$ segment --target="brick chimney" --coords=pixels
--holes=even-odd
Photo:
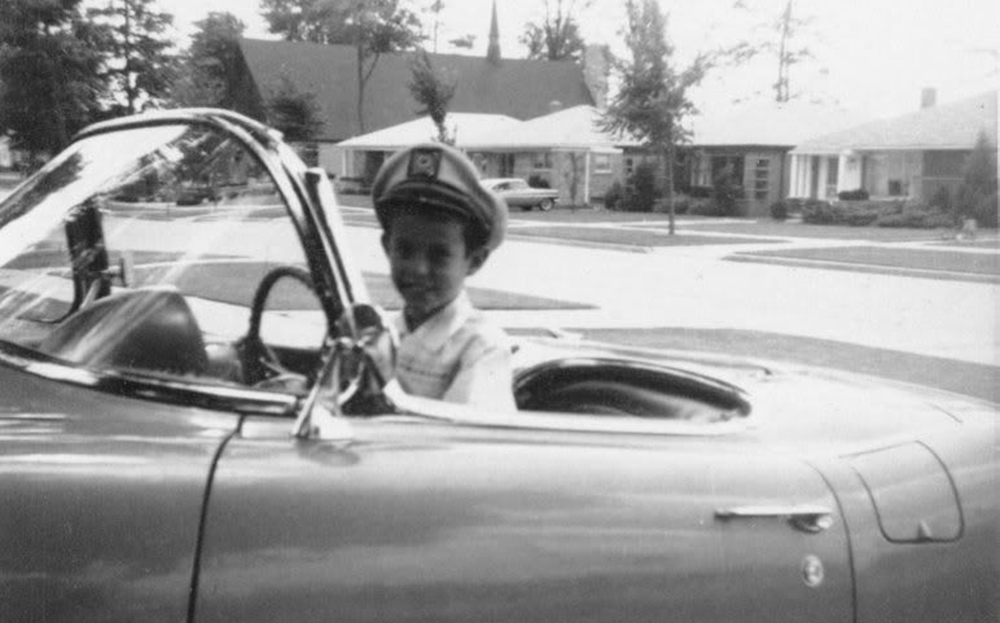
[[[931,87],[924,87],[921,92],[921,109],[933,108],[936,104],[936,89]]]
[[[607,105],[609,86],[609,50],[607,45],[590,44],[585,47],[583,58],[584,81],[594,101],[596,108],[603,110]]]

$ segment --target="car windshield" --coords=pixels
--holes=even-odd
[[[275,266],[306,266],[303,248],[280,193],[261,162],[237,139],[207,125],[167,124],[101,133],[82,139],[0,204],[0,341],[83,368],[204,377],[224,382],[242,382],[234,357],[226,356],[246,331],[251,302],[260,279]],[[320,326],[310,339],[320,339],[326,327],[317,314],[318,302],[291,287],[268,298],[273,332],[304,308],[312,314],[307,320]]]

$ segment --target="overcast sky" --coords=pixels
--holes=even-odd
[[[891,116],[918,109],[922,87],[936,87],[939,102],[950,101],[997,87],[998,44],[1000,29],[1000,2],[993,0],[794,0],[795,15],[811,19],[797,45],[807,45],[814,57],[791,70],[791,91],[801,91],[803,99],[821,99],[873,117]],[[668,32],[681,65],[699,52],[736,42],[749,36],[767,36],[766,31],[753,30],[754,24],[777,19],[787,0],[742,0],[749,10],[733,10],[734,0],[659,0],[668,17]],[[694,96],[701,110],[712,112],[733,106],[735,102],[767,100],[777,72],[777,60],[770,57],[739,69],[721,69],[711,73]],[[247,23],[247,37],[270,38],[255,0],[159,0],[158,7],[174,14],[183,45],[193,23],[212,11],[229,11]],[[445,0],[437,51],[456,53],[443,42],[458,35],[476,34],[476,45],[470,53],[484,55],[488,36],[492,0]],[[620,30],[625,20],[622,0],[594,0],[584,9],[584,0],[575,0],[576,12],[586,41],[605,43],[622,53]],[[541,21],[546,0],[496,0],[503,56],[523,59],[526,50],[516,41],[529,20]],[[417,6],[429,6],[431,0],[414,0]],[[422,13],[429,28],[431,13]]]

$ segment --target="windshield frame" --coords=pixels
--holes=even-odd
[[[305,179],[308,170],[291,148],[282,142],[280,133],[240,114],[229,111],[210,109],[181,109],[153,112],[94,124],[77,134],[69,146],[16,188],[2,203],[14,201],[39,178],[49,174],[81,140],[102,134],[168,125],[206,125],[237,140],[253,155],[269,174],[282,198],[303,250],[329,328],[336,326],[335,321],[344,305],[344,296],[356,295],[366,299],[363,282],[344,286],[334,274],[332,266],[338,266],[338,275],[345,279],[350,274],[345,261],[337,251],[326,219],[315,215],[325,213],[309,197],[322,198],[320,193],[308,190]],[[166,403],[237,412],[293,417],[301,402],[301,396],[264,389],[216,384],[201,379],[173,378],[131,370],[88,369],[58,360],[49,355],[0,339],[0,364],[48,379],[95,389],[114,394]],[[329,210],[337,211],[335,197]]]

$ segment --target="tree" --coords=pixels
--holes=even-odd
[[[191,43],[183,66],[180,89],[189,88],[188,92],[175,92],[174,99],[186,97],[189,101],[180,103],[194,105],[215,106],[230,108],[234,106],[237,96],[232,78],[237,73],[240,60],[240,54],[238,41],[247,26],[230,12],[210,12],[206,18],[194,23],[197,29],[191,38]]]
[[[957,219],[975,218],[980,226],[996,227],[998,218],[997,148],[991,142],[984,132],[980,132],[975,145],[964,167],[962,181],[957,191],[954,206]]]
[[[545,0],[545,20],[540,24],[530,22],[525,25],[525,31],[518,40],[528,48],[528,58],[554,61],[571,59],[579,62],[585,48],[585,43],[579,31],[579,26],[573,15],[575,0],[556,0],[554,9],[550,2]],[[584,3],[585,8],[589,1]]]
[[[155,11],[152,6],[155,0],[109,0],[105,8],[90,8],[86,14],[97,26],[103,35],[97,39],[98,48],[105,54],[104,77],[110,82],[112,93],[117,97],[124,100],[124,114],[133,114],[138,111],[140,102],[156,101],[168,95],[175,72],[175,59],[170,50],[173,44],[166,36],[166,30],[172,23],[173,17],[166,13]]]
[[[422,39],[420,21],[415,13],[402,6],[401,0],[263,0],[264,14],[271,32],[283,35],[288,40],[350,45],[355,48],[357,60],[356,66],[358,90],[357,103],[357,118],[360,133],[365,133],[364,100],[367,85],[381,55],[415,48]]]
[[[33,160],[59,151],[66,146],[74,133],[97,118],[101,110],[100,102],[105,93],[105,85],[98,75],[101,58],[92,45],[95,35],[94,27],[83,18],[79,0],[56,0],[45,2],[26,0],[6,0],[0,4],[0,82],[4,87],[0,93],[0,128],[11,132],[13,146],[30,152]]]
[[[267,124],[283,133],[285,139],[291,142],[307,142],[313,140],[317,134],[321,131],[324,124],[319,113],[319,107],[314,94],[299,92],[288,78],[283,78],[281,86],[268,97],[266,105],[268,119]]]
[[[719,51],[717,57],[734,66],[745,64],[764,54],[774,54],[777,61],[777,78],[771,86],[776,102],[786,102],[799,95],[791,90],[791,67],[814,57],[809,47],[797,43],[807,37],[803,36],[813,20],[808,17],[801,17],[793,11],[794,0],[787,0],[784,9],[778,18],[767,17],[761,22],[750,28],[750,32],[763,33]],[[737,0],[732,7],[737,10],[749,11],[747,4],[742,0]]]
[[[431,61],[430,56],[424,49],[417,56],[412,66],[412,78],[408,86],[412,95],[421,107],[417,112],[420,115],[429,115],[437,128],[438,132],[437,141],[453,145],[456,137],[449,133],[445,124],[449,104],[454,95],[457,85],[456,81],[436,71]]]
[[[345,42],[338,39],[331,30],[334,25],[335,7],[331,2],[312,0],[261,0],[262,15],[267,22],[271,33],[280,35],[287,41],[322,43],[327,44]]]
[[[669,212],[669,234],[675,232],[675,216],[673,196],[675,148],[688,137],[682,125],[683,117],[695,110],[687,95],[687,90],[701,81],[709,67],[708,57],[700,53],[689,67],[679,73],[671,66],[673,49],[666,36],[666,19],[655,0],[626,0],[628,22],[624,38],[631,57],[626,59],[615,58],[612,65],[620,75],[620,88],[599,124],[602,130],[617,134],[629,134],[660,155],[664,168],[666,201]]]

